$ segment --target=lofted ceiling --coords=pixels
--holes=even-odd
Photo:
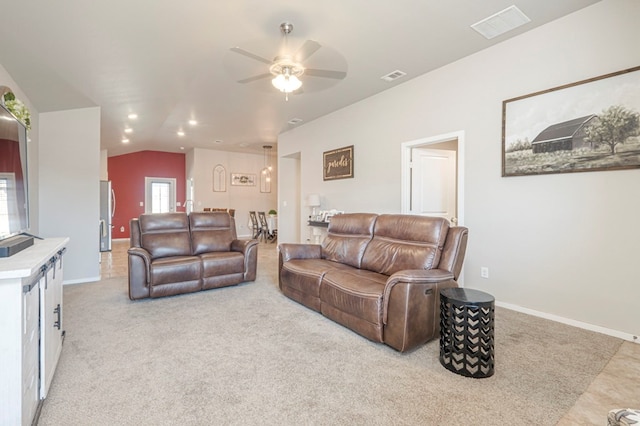
[[[260,153],[264,144],[276,145],[279,134],[483,49],[592,4],[599,0],[450,0],[345,1],[239,0],[228,2],[198,0],[150,0],[94,2],[83,0],[40,1],[6,1],[0,8],[3,18],[0,27],[0,62],[40,112],[99,106],[101,110],[101,146],[110,156],[145,150],[179,152],[196,147],[239,152]],[[236,46],[270,60],[277,54],[283,40],[278,26],[287,21],[295,26],[287,41],[294,50],[306,40],[316,40],[322,47],[304,65],[315,68],[340,68],[348,73],[344,79],[334,80],[301,76],[303,93],[289,96],[289,101],[265,79],[243,84],[236,81],[269,71],[267,65],[229,50]],[[514,4],[532,20],[516,29],[488,41],[469,26]],[[391,82],[382,81],[381,77],[399,69],[407,75]],[[139,116],[135,121],[126,117],[132,112]],[[302,119],[300,124],[288,124],[291,119]],[[197,120],[197,126],[188,125],[190,119]],[[128,126],[133,130],[129,135],[123,132]],[[184,130],[185,136],[177,136],[177,130]],[[125,135],[130,143],[121,143]]]

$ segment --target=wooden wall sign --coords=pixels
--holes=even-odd
[[[354,163],[353,165],[354,157],[354,145],[329,151],[323,152],[323,180],[331,180],[349,178],[354,178]]]

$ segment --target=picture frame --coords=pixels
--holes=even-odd
[[[316,216],[314,220],[316,220],[320,222],[330,222],[330,221],[332,217],[340,214],[344,214],[344,211],[340,210],[333,209],[331,210],[326,210],[320,211],[318,215]]]
[[[350,178],[354,178],[354,145],[323,152],[323,181]]]
[[[502,177],[640,168],[640,66],[505,100],[502,105]]]
[[[256,186],[256,175],[247,173],[231,173],[231,177],[230,181],[232,186]]]

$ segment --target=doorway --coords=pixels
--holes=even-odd
[[[174,212],[176,208],[176,178],[167,178],[145,177],[145,213],[159,213]]]
[[[452,225],[462,225],[464,221],[464,132],[462,131],[402,143],[402,156],[401,211],[405,214],[417,214],[444,217],[450,221]]]
[[[301,165],[301,152],[295,152],[290,154],[280,157],[278,163],[278,177],[287,176],[287,179],[278,179],[278,203],[279,207],[278,214],[278,238],[279,242],[290,242],[297,243],[302,242],[302,217],[306,217],[302,210],[307,208],[303,205],[301,192],[301,178],[302,174]]]

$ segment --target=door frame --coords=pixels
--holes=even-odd
[[[411,195],[411,151],[415,148],[425,148],[429,149],[429,145],[455,140],[457,140],[457,165],[456,169],[457,181],[457,215],[458,221],[457,225],[464,226],[465,221],[464,212],[464,195],[465,133],[463,130],[405,142],[401,143],[401,212],[406,215],[409,211]]]

